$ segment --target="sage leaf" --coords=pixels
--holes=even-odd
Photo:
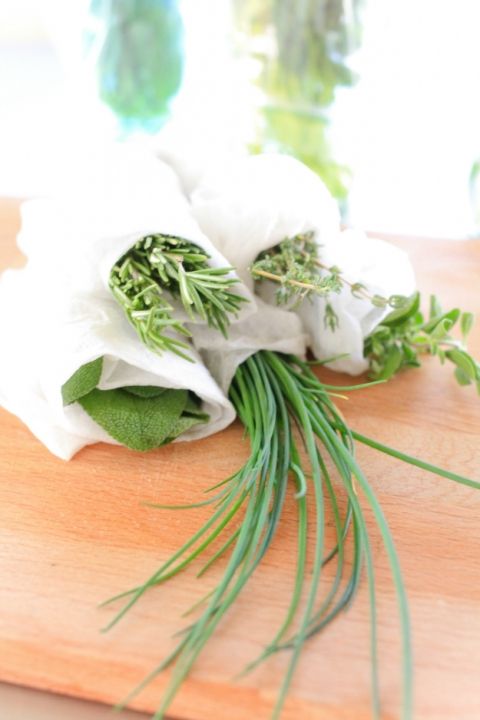
[[[113,438],[125,446],[135,450],[146,451],[159,447],[166,439],[170,437],[186,405],[188,396],[187,390],[171,389],[167,390],[157,397],[153,398],[140,397],[122,389],[102,391],[95,388],[87,395],[79,399],[79,403],[91,418],[105,430]]]
[[[91,392],[98,384],[101,377],[103,366],[103,357],[100,357],[95,360],[81,366],[61,388],[63,403],[65,405],[71,404]]]
[[[153,398],[158,397],[165,392],[167,388],[156,386],[127,386],[122,388],[127,392],[139,397],[146,398]]]
[[[171,431],[168,443],[185,432],[196,425],[206,422],[209,418],[208,415],[203,413],[202,415],[192,416],[184,415],[177,420]]]

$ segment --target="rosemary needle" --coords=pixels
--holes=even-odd
[[[171,351],[184,358],[190,360],[188,343],[172,335],[172,331],[187,338],[191,335],[184,323],[173,316],[174,309],[169,299],[179,299],[191,322],[198,318],[226,336],[231,317],[237,315],[246,298],[234,292],[233,288],[238,282],[230,267],[218,268],[210,267],[208,254],[192,243],[178,237],[155,234],[140,239],[115,265],[110,274],[109,285],[114,297],[123,309],[144,344],[157,352]]]

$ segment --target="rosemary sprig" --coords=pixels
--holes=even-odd
[[[189,360],[187,352],[189,345],[167,333],[173,331],[187,337],[191,335],[183,322],[172,317],[173,308],[164,295],[180,300],[188,316],[193,322],[197,317],[226,336],[231,314],[236,317],[245,298],[231,290],[239,280],[230,275],[232,267],[213,268],[208,265],[209,255],[194,244],[177,237],[156,234],[143,237],[115,264],[110,275],[110,287],[115,298],[123,308],[128,318],[145,344],[157,352],[171,351]]]
[[[285,304],[293,301],[295,306],[311,295],[319,295],[327,298],[333,293],[339,293],[344,286],[348,286],[354,296],[367,300],[377,307],[391,307],[396,309],[404,306],[408,300],[404,296],[394,295],[387,298],[377,294],[373,294],[361,283],[352,281],[346,278],[339,267],[325,265],[319,257],[319,247],[314,238],[314,232],[310,231],[282,240],[278,245],[261,253],[251,267],[250,272],[253,278],[259,281],[266,280],[280,284],[276,294],[277,304]],[[325,325],[334,330],[339,322],[331,305],[327,301],[325,313]]]
[[[370,361],[370,375],[376,379],[389,379],[404,367],[419,367],[421,356],[427,354],[437,356],[442,364],[448,361],[454,365],[456,378],[460,385],[476,384],[480,394],[480,365],[469,353],[466,343],[474,321],[473,313],[463,312],[456,308],[444,313],[436,296],[431,296],[429,314],[427,319],[420,310],[421,300],[420,294],[416,293],[406,306],[387,315],[382,322],[365,341],[364,349],[365,355]],[[452,337],[451,330],[459,324],[462,339]]]

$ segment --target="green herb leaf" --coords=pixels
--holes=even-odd
[[[460,325],[462,334],[463,341],[466,342],[466,341],[474,323],[474,315],[470,312],[464,312],[461,317]]]
[[[208,414],[203,413],[196,416],[182,415],[177,421],[170,432],[169,441],[174,439],[193,427],[199,424],[206,422],[209,418]]]
[[[123,388],[123,390],[132,394],[139,397],[146,398],[153,398],[158,397],[164,393],[167,389],[167,388],[156,386],[128,386]]]
[[[471,384],[471,379],[465,373],[462,369],[457,366],[454,371],[454,374],[457,381],[461,386],[466,386]]]
[[[103,357],[100,357],[84,365],[79,368],[62,387],[61,391],[64,405],[69,405],[91,392],[98,384],[101,377],[103,366]]]
[[[429,318],[430,320],[443,314],[442,308],[436,296],[432,295],[430,298],[430,305]]]
[[[122,444],[134,450],[146,451],[160,446],[171,436],[178,421],[186,405],[188,394],[186,390],[167,390],[158,397],[152,398],[142,398],[120,389],[103,391],[96,389],[78,400],[81,405],[91,418],[107,431],[110,436]]]
[[[378,374],[377,379],[380,380],[387,380],[394,376],[401,366],[403,357],[402,351],[398,345],[393,345],[389,350],[384,363],[382,371]]]
[[[470,381],[477,379],[478,372],[476,363],[469,354],[461,350],[455,348],[446,352],[446,356],[459,368]]]
[[[389,314],[365,341],[364,352],[370,363],[370,374],[373,379],[387,379],[391,377],[403,367],[420,367],[419,357],[423,354],[436,355],[442,364],[447,360],[453,362],[456,367],[454,375],[462,386],[480,380],[480,371],[478,363],[472,358],[464,344],[449,334],[459,321],[464,340],[473,325],[473,314],[463,313],[457,308],[444,313],[436,296],[430,297],[429,321],[425,320],[420,308],[420,296],[417,292],[406,306]]]
[[[405,304],[401,307],[392,311],[382,322],[383,326],[391,327],[399,324],[415,316],[419,309],[420,303],[420,294],[417,292],[409,298]]]
[[[430,336],[432,340],[437,341],[441,340],[446,338],[448,334],[454,323],[451,319],[444,317],[440,321],[433,329]]]

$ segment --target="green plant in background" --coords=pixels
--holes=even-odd
[[[118,3],[111,0],[91,0],[90,13],[96,21],[96,29],[86,35],[87,45],[98,53],[96,65],[99,92],[100,98],[114,111],[124,130],[139,129],[156,132],[168,119],[170,103],[180,88],[184,64],[183,43],[183,24],[177,0],[122,0]]]
[[[348,65],[348,57],[361,43],[360,10],[364,0],[305,0],[301,2],[286,0],[235,0],[237,24],[243,32],[251,37],[252,54],[261,64],[259,84],[265,95],[265,102],[262,111],[263,127],[260,127],[258,140],[253,149],[259,151],[272,146],[297,157],[320,175],[333,195],[342,201],[347,197],[349,170],[335,161],[328,139],[328,110],[334,101],[337,87],[354,85],[356,77]],[[274,48],[270,47],[273,36]]]

